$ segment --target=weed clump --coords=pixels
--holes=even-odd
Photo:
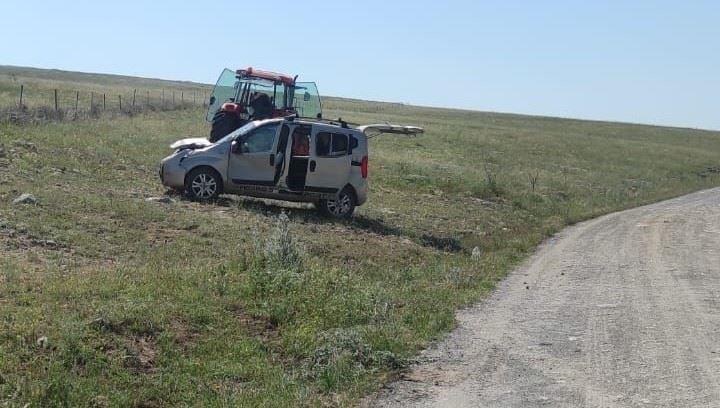
[[[315,351],[308,362],[308,372],[313,374],[319,382],[322,389],[327,392],[336,390],[359,377],[365,371],[373,371],[379,369],[399,369],[406,365],[405,361],[389,351],[383,350],[375,350],[364,341],[359,331],[353,328],[328,330],[320,336],[320,345]]]
[[[283,212],[276,219],[276,224],[265,241],[257,245],[254,256],[249,263],[248,272],[250,294],[264,305],[269,298],[277,296],[285,300],[274,305],[270,313],[275,321],[284,322],[292,312],[292,297],[286,295],[292,293],[301,280],[300,270],[303,265],[303,249],[291,234],[289,217]]]
[[[302,250],[291,234],[289,223],[289,217],[283,212],[277,218],[276,225],[265,243],[264,250],[265,259],[273,266],[279,267],[290,268],[300,266],[302,259]]]

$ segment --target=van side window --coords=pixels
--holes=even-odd
[[[320,157],[324,156],[327,157],[334,157],[346,155],[348,154],[348,136],[344,134],[324,132],[319,132],[316,136],[316,155]]]
[[[310,126],[300,125],[294,128],[292,135],[292,156],[298,156],[305,157],[309,155],[310,140],[309,142],[311,130]]]
[[[316,156],[330,156],[331,134],[327,132],[319,132],[316,136]]]
[[[262,153],[271,151],[274,143],[277,130],[279,126],[278,124],[268,124],[270,125],[263,126],[254,130],[248,135],[244,137],[242,150],[246,153]]]
[[[354,136],[351,136],[350,138],[350,142],[349,153],[352,153],[354,149],[358,147],[359,143],[358,139]]]
[[[348,136],[344,134],[332,133],[332,155],[346,155],[348,152]]]

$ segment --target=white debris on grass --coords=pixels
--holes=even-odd
[[[24,193],[19,196],[13,200],[13,204],[27,204],[36,205],[40,202],[39,201],[36,197],[31,194],[27,193]]]

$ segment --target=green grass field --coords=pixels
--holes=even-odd
[[[166,193],[158,181],[157,165],[174,139],[208,134],[202,108],[105,119],[23,126],[0,124],[0,406],[281,406],[352,405],[403,369],[421,349],[453,328],[455,310],[481,298],[544,239],[572,222],[720,184],[720,132],[475,112],[327,98],[324,115],[359,123],[386,122],[424,126],[427,133],[417,138],[386,135],[370,140],[370,199],[349,222],[329,222],[303,206],[227,197],[212,205],[177,200],[168,205],[144,200]],[[34,87],[47,86],[45,80],[72,88],[76,83],[91,88],[136,87],[131,78],[118,85],[115,77],[35,71]],[[11,203],[22,193],[32,193],[40,202],[36,205]],[[287,227],[293,240],[282,252],[276,242]],[[288,213],[289,222],[280,221],[282,212]]]

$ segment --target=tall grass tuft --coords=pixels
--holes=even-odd
[[[291,234],[289,217],[283,212],[277,218],[275,226],[265,243],[264,252],[265,258],[271,266],[283,268],[294,268],[300,266],[302,261],[302,250]]]

